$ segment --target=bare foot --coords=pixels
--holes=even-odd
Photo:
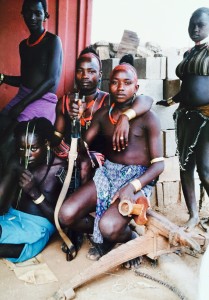
[[[198,226],[199,222],[199,217],[190,217],[190,218],[187,223],[185,223],[184,227],[183,225],[184,231],[189,232],[196,227],[197,224]]]
[[[123,262],[123,267],[127,269],[138,269],[140,266],[142,262],[142,256],[140,256],[136,258],[128,261],[124,263]]]
[[[114,246],[114,244],[106,241],[101,244],[95,243],[92,238],[88,237],[90,242],[91,242],[92,246],[89,250],[86,256],[87,258],[87,259],[95,261],[97,260],[111,250]]]
[[[142,256],[138,256],[140,257],[137,257],[124,263],[123,262],[123,267],[125,267],[127,269],[135,269],[139,268],[140,264],[141,266],[142,260]],[[132,239],[134,239],[138,237],[139,235],[135,232],[133,230],[132,235]]]

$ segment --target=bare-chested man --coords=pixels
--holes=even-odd
[[[17,158],[13,157],[8,166],[7,171],[0,183],[0,257],[9,259],[14,262],[18,262],[26,260],[38,254],[46,245],[49,239],[55,231],[54,218],[54,210],[62,185],[58,175],[61,168],[65,167],[66,162],[55,156],[50,149],[50,145],[53,135],[53,126],[50,121],[45,118],[36,118],[32,120],[20,122],[15,129],[15,141]]]
[[[67,158],[70,146],[71,138],[71,123],[72,117],[80,117],[81,131],[81,135],[83,136],[90,125],[94,114],[97,110],[104,106],[108,106],[111,101],[109,94],[99,89],[99,85],[102,78],[102,62],[92,46],[89,46],[81,52],[76,62],[75,79],[78,94],[80,99],[84,96],[86,101],[79,107],[82,108],[82,113],[80,113],[78,102],[73,101],[76,94],[72,93],[63,98],[58,101],[56,109],[55,134],[56,139],[55,144],[59,146],[54,149],[58,157]],[[129,120],[134,117],[145,113],[150,109],[153,102],[153,98],[143,95],[137,96],[135,100],[131,105],[132,115],[121,114],[116,125],[112,140],[112,147],[119,150],[119,151],[126,147],[128,142]],[[103,141],[98,137],[91,146],[90,151],[91,158],[95,166],[93,170],[87,161],[82,160],[81,167],[81,175],[82,183],[84,183],[91,179],[95,169],[103,163],[103,157],[101,154],[103,146]],[[119,139],[121,135],[125,138],[123,140]]]
[[[130,64],[121,64],[112,71],[110,78],[110,93],[114,103],[109,107],[104,107],[95,113],[90,127],[86,133],[85,140],[90,146],[96,135],[101,134],[104,140],[104,153],[106,160],[103,166],[97,169],[94,178],[67,198],[60,210],[59,217],[61,224],[75,230],[93,234],[93,240],[95,247],[89,249],[88,258],[93,259],[97,259],[112,248],[117,243],[124,243],[136,237],[136,234],[132,231],[128,225],[130,218],[121,216],[118,210],[118,205],[120,200],[128,199],[134,202],[140,195],[150,196],[153,182],[164,169],[163,155],[160,133],[160,125],[159,121],[154,113],[150,111],[130,121],[129,140],[128,146],[123,151],[117,151],[112,148],[112,138],[114,131],[114,127],[118,119],[123,112],[130,108],[134,99],[134,95],[138,90],[136,70]],[[95,219],[89,216],[90,212],[96,211],[96,215]],[[121,135],[121,139],[125,138]]]

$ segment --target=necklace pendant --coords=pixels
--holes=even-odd
[[[86,124],[86,130],[90,127],[91,123],[91,121],[87,121]]]

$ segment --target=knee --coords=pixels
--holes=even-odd
[[[201,168],[197,169],[198,174],[201,181],[202,182],[206,184],[209,184],[209,168]]]
[[[70,226],[73,223],[74,219],[74,213],[72,208],[68,206],[65,205],[65,202],[61,207],[59,213],[58,212],[58,217],[60,224],[64,227]]]
[[[102,235],[104,239],[105,239],[111,242],[116,242],[122,230],[122,229],[118,223],[114,222],[114,220],[110,220],[107,218],[102,218],[99,223],[99,227]]]

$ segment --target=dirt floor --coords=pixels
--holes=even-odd
[[[197,254],[195,257],[190,254],[184,253],[180,255],[176,253],[166,254],[159,257],[157,261],[152,261],[146,257],[143,258],[142,266],[137,270],[154,277],[158,280],[154,281],[137,275],[136,271],[132,270],[127,270],[120,266],[108,272],[102,276],[84,285],[76,290],[76,299],[81,300],[114,300],[118,297],[122,300],[130,300],[134,299],[147,300],[175,300],[180,299],[197,300],[197,289],[198,275],[202,254]],[[47,299],[57,290],[65,285],[77,274],[93,263],[85,258],[90,243],[86,240],[76,258],[72,262],[67,262],[64,254],[60,249],[62,243],[59,237],[55,236],[47,247],[41,254],[42,258],[57,279],[57,281],[44,284],[30,284],[17,278],[14,272],[6,265],[4,260],[0,260],[0,300],[9,300],[18,299],[23,300],[27,299],[34,300],[43,300]],[[188,216],[186,209],[184,205],[175,205],[165,209],[159,213],[165,215],[172,221],[181,226],[187,220]],[[205,233],[197,228],[196,232],[203,234]],[[177,289],[183,297],[177,295]],[[207,207],[202,210],[207,214]],[[173,292],[172,287],[176,287]],[[163,280],[163,284],[159,283]]]

